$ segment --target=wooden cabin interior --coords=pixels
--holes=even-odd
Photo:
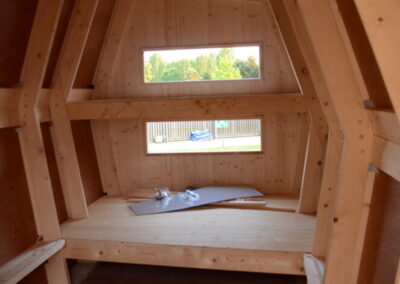
[[[383,284],[400,283],[400,2],[395,0],[1,0],[0,8],[0,283],[181,283],[268,283]],[[256,201],[223,202],[176,212],[138,216],[129,209],[130,203],[153,199],[154,188],[167,187],[174,193],[183,191],[189,186],[201,187],[210,185],[254,187],[264,195]],[[247,46],[257,47],[256,57],[229,62],[230,78],[220,73],[203,73],[186,64],[183,80],[157,78],[172,78],[173,63],[147,60],[146,54],[175,50],[175,58],[190,50],[220,50],[215,62],[222,62],[222,51]],[[163,150],[171,137],[159,134],[150,137],[150,125],[175,125],[200,121],[211,122],[214,145],[202,152],[188,151],[151,152],[152,147]],[[222,138],[235,121],[256,121],[257,138]],[[257,61],[257,74],[248,78],[240,62],[250,68],[251,60]],[[224,143],[239,141],[227,151],[215,146],[218,137]],[[241,150],[246,140],[260,143],[249,150]],[[173,145],[194,145],[181,140]]]

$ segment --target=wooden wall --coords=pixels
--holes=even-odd
[[[201,186],[216,184],[221,185],[246,185],[253,186],[266,193],[273,194],[297,194],[300,186],[300,176],[303,164],[308,122],[303,114],[267,114],[263,115],[264,123],[263,133],[264,137],[264,153],[216,154],[149,155],[146,154],[144,120],[110,120],[109,127],[117,174],[121,193],[124,193],[138,189],[153,189],[154,187],[165,186],[175,190],[182,190],[188,185]]]
[[[370,216],[368,222],[367,230],[362,259],[360,273],[359,284],[369,284],[394,283],[395,278],[400,255],[400,216],[399,212],[400,196],[400,183],[382,172],[377,175],[374,187],[370,209]]]
[[[227,0],[136,0],[133,5],[121,44],[118,60],[115,65],[115,73],[113,78],[111,90],[107,97],[122,97],[153,96],[160,97],[165,96],[222,95],[258,93],[297,93],[299,89],[283,45],[276,27],[268,4],[255,1]],[[199,46],[231,44],[242,44],[245,43],[257,43],[262,45],[261,66],[262,80],[257,80],[218,82],[195,82],[156,84],[144,84],[143,73],[142,50],[148,48],[190,46]]]

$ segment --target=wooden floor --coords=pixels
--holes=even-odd
[[[186,267],[219,269],[292,274],[304,274],[302,263],[302,254],[311,250],[315,221],[315,216],[292,213],[262,210],[236,209],[225,208],[197,209],[157,215],[135,216],[132,212],[123,198],[103,197],[89,207],[90,218],[82,220],[65,222],[62,226],[62,237],[67,240],[66,251],[67,257],[80,259]]]

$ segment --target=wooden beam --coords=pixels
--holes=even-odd
[[[13,284],[18,282],[62,249],[65,245],[65,240],[58,240],[56,241],[39,243],[31,247],[7,263],[0,267],[0,283],[5,284]]]
[[[0,128],[15,127],[21,126],[21,123],[18,108],[20,97],[21,89],[4,88],[0,88]],[[50,113],[49,104],[51,89],[41,89],[40,91],[36,113],[40,122],[45,122],[50,121]],[[71,93],[71,101],[86,100],[90,98],[92,91],[91,89],[73,89]]]
[[[152,99],[110,100],[95,100],[80,102],[69,103],[67,107],[70,120],[105,119],[135,119],[139,118],[172,120],[173,119],[217,118],[242,115],[243,116],[251,116],[263,114],[267,112],[276,113],[301,113],[306,112],[302,97],[294,95],[250,96],[222,97],[195,98],[175,99]]]
[[[400,123],[397,118],[395,113],[391,110],[368,110],[374,134],[375,135],[399,144],[400,144]]]
[[[306,213],[313,214],[317,212],[319,198],[320,194],[323,164],[324,154],[324,148],[321,144],[318,138],[317,125],[311,124],[309,130],[306,154],[303,173],[299,202],[299,205],[297,211],[300,213]]]
[[[79,0],[75,4],[71,19],[56,68],[53,77],[53,84],[54,88],[52,91],[49,104],[51,113],[51,118],[53,125],[52,132],[53,142],[57,159],[57,163],[64,195],[68,216],[73,219],[87,218],[88,214],[84,191],[71,126],[67,114],[66,103],[69,99],[80,61],[90,29],[97,6],[98,0]]]
[[[326,146],[328,130],[328,126],[322,108],[320,101],[317,94],[318,91],[314,85],[313,78],[310,74],[308,65],[301,49],[301,44],[297,39],[294,31],[290,22],[289,16],[285,8],[283,1],[279,0],[271,0],[270,5],[272,10],[283,41],[285,45],[288,56],[292,64],[293,70],[296,76],[303,94],[304,96],[304,102],[310,115],[311,121],[315,128],[315,132],[319,141],[320,147],[324,151]]]
[[[44,241],[53,241],[60,238],[60,230],[46,158],[37,107],[40,93],[58,21],[63,4],[62,0],[55,1],[51,0],[40,0],[38,4],[25,58],[20,80],[23,84],[19,104],[19,112],[21,127],[19,133],[19,137],[32,205],[37,230],[38,234],[43,236]],[[47,278],[49,283],[69,283],[69,278],[65,260],[59,252],[46,265]]]
[[[65,257],[84,260],[101,261],[168,266],[209,269],[256,272],[263,273],[274,273],[283,274],[304,275],[303,260],[303,252],[289,252],[258,250],[232,249],[222,248],[193,247],[170,245],[158,245],[136,243],[99,241],[77,240],[68,239],[65,250]]]
[[[321,194],[317,218],[317,226],[315,231],[315,235],[313,252],[317,257],[325,258],[330,240],[330,234],[333,218],[332,213],[337,184],[336,180],[338,176],[340,159],[342,151],[342,145],[343,135],[339,120],[332,101],[317,58],[315,52],[302,16],[295,1],[290,1],[270,0],[272,7],[283,38],[284,38],[287,46],[288,52],[292,54],[292,64],[296,59],[297,65],[306,67],[297,76],[306,82],[305,86],[314,86],[314,92],[311,88],[307,93],[314,94],[319,98],[321,108],[329,127],[330,153],[335,156],[325,157],[324,166],[325,170],[322,178],[321,189]],[[326,204],[330,207],[324,207],[320,208]],[[306,83],[311,79],[311,83]],[[303,87],[303,92],[307,91]]]
[[[395,179],[400,181],[400,144],[395,143],[377,136],[374,136],[374,149],[372,158],[372,162],[380,169]]]
[[[332,221],[334,217],[334,203],[340,167],[342,149],[336,149],[333,135],[329,135],[327,148],[326,150],[320,194],[318,205],[318,211],[312,251],[313,255],[320,258],[325,259],[328,253],[330,237],[331,237],[332,225]]]
[[[367,114],[361,103],[362,95],[350,59],[338,28],[328,0],[321,1],[293,0],[287,0],[292,2],[294,8],[300,10],[317,58],[332,101],[343,128],[345,137],[344,146],[344,153],[342,157],[335,208],[335,214],[333,220],[333,229],[327,261],[327,267],[325,283],[352,283],[353,275],[359,273],[353,269],[358,266],[356,256],[358,233],[361,217],[369,163],[372,150],[372,131],[369,126]]]
[[[396,0],[385,0],[387,1],[373,0],[366,1],[364,0],[354,0],[368,37],[387,89],[392,103],[398,119],[400,122],[400,82],[398,79],[399,75],[400,57],[396,55],[400,49],[400,33],[398,32],[400,24],[400,20],[399,16],[400,10],[400,2]]]
[[[134,2],[130,0],[116,0],[114,6],[112,15],[99,61],[94,78],[94,83],[95,87],[92,98],[97,99],[103,99],[107,97],[112,77],[113,76],[117,59],[128,22],[130,12]],[[108,121],[92,120],[91,123],[93,138],[95,146],[103,189],[109,195],[120,195],[120,188],[116,168],[116,164],[111,144],[111,140]]]

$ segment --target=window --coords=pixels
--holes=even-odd
[[[144,63],[144,83],[150,83],[173,82],[201,81],[232,80],[239,80],[260,79],[260,46],[254,45],[252,46],[224,47],[204,48],[153,50],[144,51],[143,57]]]
[[[261,119],[243,119],[239,120],[217,120],[195,121],[178,121],[156,122],[146,122],[147,149],[147,153],[151,154],[174,153],[197,153],[230,152],[261,152],[262,148],[261,141]]]

